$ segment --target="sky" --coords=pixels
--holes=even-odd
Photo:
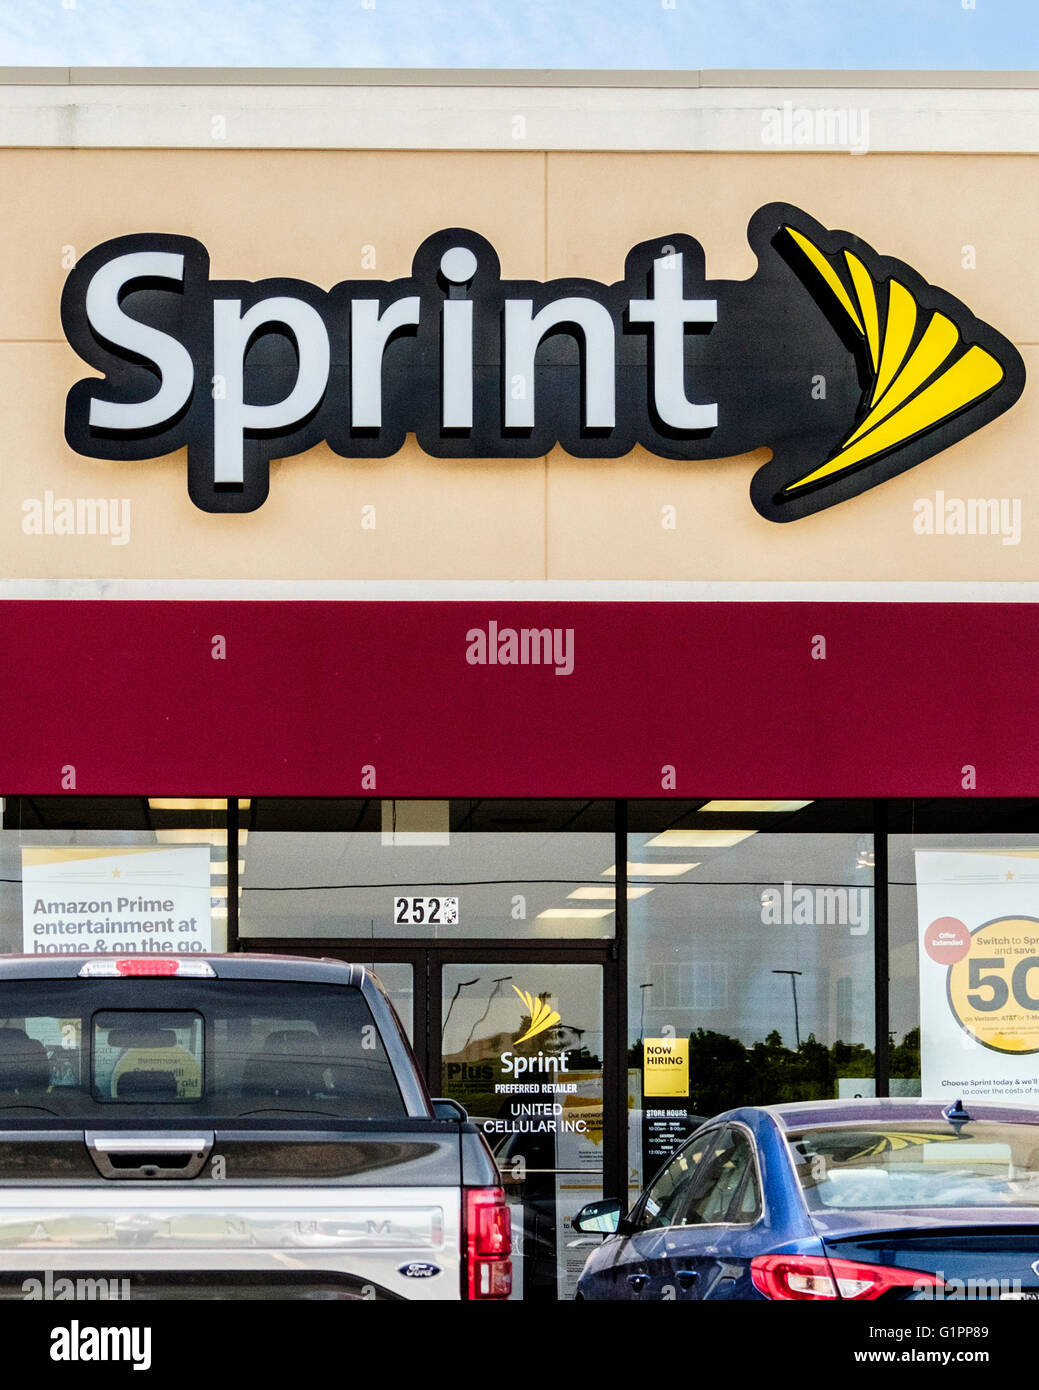
[[[175,66],[274,67],[677,69],[732,68],[1026,69],[1039,67],[1039,3],[1035,0],[0,0],[0,66]]]

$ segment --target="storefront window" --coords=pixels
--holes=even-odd
[[[374,968],[399,1013],[433,1093],[457,1098],[482,1128],[500,1164],[514,1210],[517,1298],[569,1298],[585,1253],[571,1220],[582,1203],[627,1188],[631,1200],[697,1122],[736,1106],[885,1094],[1034,1103],[1039,1042],[1039,840],[1015,827],[1031,820],[1033,803],[673,802],[307,801],[142,798],[8,797],[0,803],[0,950],[9,952],[267,950],[348,958]],[[888,976],[889,996],[876,1008],[875,980]]]
[[[637,1187],[666,1156],[680,1132],[679,1118],[687,1114],[708,1117],[735,1106],[875,1093],[873,870],[873,838],[867,834],[777,834],[738,825],[700,829],[689,816],[680,827],[657,834],[630,834],[628,911],[629,1103],[636,1116],[629,1150],[632,1182]]]
[[[410,1041],[415,1044],[415,999],[414,970],[411,964],[375,960],[365,963],[374,973],[390,997],[403,1027]]]
[[[240,848],[242,893],[240,936],[244,939],[343,939],[415,941],[465,939],[511,940],[608,939],[616,935],[613,834],[583,832],[459,830],[452,825],[453,803],[375,802],[381,822],[376,830],[250,831],[247,846]]]
[[[936,834],[925,831],[889,837],[891,1094],[920,1094],[950,1103],[958,1099],[1034,1104],[1039,1091],[1036,1062],[1039,1057],[1039,841],[1034,835],[1017,833]]]
[[[180,954],[227,949],[228,885],[226,803],[223,799],[119,798],[106,799],[9,797],[4,800],[0,836],[0,950],[42,955],[81,952],[151,952]]]

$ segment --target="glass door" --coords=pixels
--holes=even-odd
[[[589,1250],[589,1239],[572,1229],[572,1217],[586,1203],[603,1196],[604,1097],[603,964],[597,961],[547,963],[537,959],[440,959],[435,963],[440,983],[431,1001],[431,1055],[430,1083],[441,1094],[458,1100],[481,1128],[501,1169],[513,1217],[514,1298],[528,1301],[570,1299]],[[432,1015],[439,994],[439,1020]]]
[[[611,1196],[624,1187],[623,1167],[616,1162],[625,1139],[616,1060],[608,1058],[603,1018],[616,1016],[616,964],[607,945],[543,946],[531,951],[527,943],[409,944],[350,941],[295,949],[297,954],[339,957],[369,966],[379,976],[402,1019],[431,1093],[457,1099],[481,1130],[498,1163],[513,1216],[514,1300],[536,1301],[570,1300],[590,1249],[600,1239],[573,1231],[572,1218],[583,1205],[604,1196],[604,1163]]]

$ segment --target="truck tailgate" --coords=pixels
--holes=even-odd
[[[363,1188],[315,1186],[240,1187],[234,1184],[164,1183],[52,1188],[34,1184],[0,1190],[0,1285],[7,1296],[24,1297],[25,1278],[42,1274],[124,1276],[157,1272],[177,1283],[176,1274],[191,1272],[222,1285],[221,1273],[237,1271],[293,1273],[300,1290],[338,1287],[348,1296],[443,1300],[460,1297],[460,1197],[458,1188]]]
[[[484,1178],[482,1145],[470,1126],[445,1121],[339,1122],[339,1129],[289,1130],[283,1122],[258,1120],[232,1128],[86,1131],[45,1126],[0,1132],[0,1295],[21,1297],[24,1279],[44,1273],[131,1277],[162,1273],[175,1289],[180,1276],[193,1272],[200,1284],[229,1285],[223,1274],[267,1271],[317,1296],[445,1300],[460,1298],[463,1154],[472,1144],[479,1145],[477,1178]]]

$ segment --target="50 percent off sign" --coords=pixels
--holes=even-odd
[[[982,1045],[1000,1053],[1025,1054],[1039,1052],[1039,919],[1013,916],[997,918],[968,933],[966,927],[955,919],[942,919],[934,936],[959,937],[961,943],[953,947],[956,958],[950,962],[947,983],[949,1006],[960,1025]],[[943,946],[928,944],[928,949],[943,951]]]
[[[1039,854],[1031,845],[987,850],[916,851],[919,964],[921,1091],[925,1097],[945,1100],[1036,1102],[1039,1098]]]

